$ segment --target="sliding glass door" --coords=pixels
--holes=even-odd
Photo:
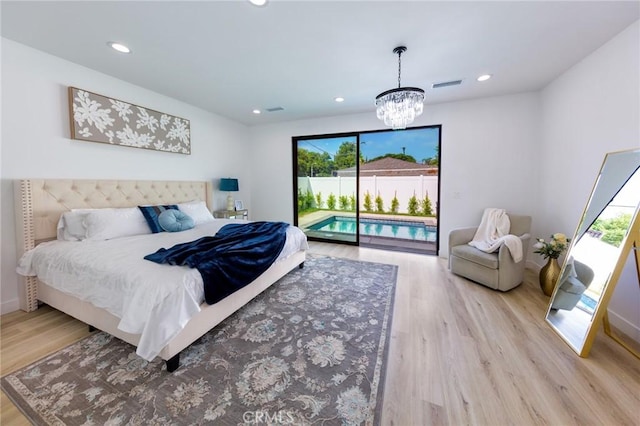
[[[387,130],[359,133],[360,153],[364,159],[359,168],[358,179],[361,203],[359,214],[360,232],[359,245],[386,249],[431,254],[436,254],[438,233],[437,211],[439,192],[439,169],[440,125],[402,130]]]
[[[438,240],[438,216],[440,177],[440,126],[428,126],[399,130],[390,130],[293,137],[294,186],[294,210],[295,224],[303,230],[310,240],[341,242],[385,249],[437,254]]]
[[[307,235],[310,239],[326,241],[337,241],[358,244],[358,221],[357,212],[359,203],[358,194],[357,165],[359,156],[358,134],[336,134],[329,136],[298,137],[293,139],[295,222]]]

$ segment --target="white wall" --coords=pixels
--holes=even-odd
[[[448,256],[447,235],[452,228],[478,224],[484,207],[501,207],[515,213],[530,214],[535,210],[538,182],[536,157],[539,141],[539,98],[537,93],[525,93],[514,95],[426,106],[424,114],[415,121],[415,126],[442,124],[440,218],[440,256]],[[383,125],[376,117],[373,107],[371,113],[299,121],[260,126],[250,128],[253,154],[252,200],[256,214],[253,219],[293,221],[292,164],[292,137],[297,136],[384,129]]]
[[[536,219],[544,237],[556,232],[562,232],[573,235],[606,153],[640,147],[640,20],[631,26],[563,74],[541,92],[542,115],[542,136],[537,154],[540,170],[540,202],[536,211]],[[622,303],[626,300],[640,300],[636,272],[624,274],[617,286],[609,307],[612,323],[629,331],[629,324],[615,320],[635,321],[633,334],[640,337],[639,303]]]
[[[28,177],[79,178],[161,179],[168,180],[213,180],[227,176],[239,177],[240,192],[234,195],[251,208],[249,187],[250,169],[246,164],[245,157],[248,150],[248,131],[246,127],[189,105],[41,52],[6,39],[2,39],[2,118],[1,187],[1,255],[0,314],[17,309],[17,289],[14,215],[12,179]],[[73,140],[69,138],[67,86],[74,86],[189,119],[192,133],[192,155],[185,155]],[[226,194],[215,194],[217,207],[223,208]]]

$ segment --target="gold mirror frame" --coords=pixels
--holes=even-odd
[[[636,349],[640,346],[640,342],[629,342],[619,335],[612,329],[608,316],[608,312],[605,312],[603,320],[603,327],[606,334],[638,358],[640,358],[640,349]],[[632,247],[634,253],[634,257],[637,277],[638,277],[638,282],[639,290],[640,292],[640,226],[638,226],[635,241]]]
[[[612,334],[607,315],[607,306],[633,247],[640,245],[640,191],[632,191],[634,197],[628,207],[633,209],[630,222],[616,252],[611,248],[608,265],[605,258],[590,259],[585,263],[585,253],[590,253],[588,244],[600,237],[592,227],[620,193],[628,192],[632,185],[637,185],[640,178],[640,149],[627,151],[608,153],[605,157],[566,256],[557,282],[550,300],[545,319],[556,333],[581,357],[586,357],[591,349],[601,321],[605,321],[605,332],[616,340],[621,341]],[[595,306],[586,306],[583,302],[582,293],[576,298],[572,292],[585,282],[584,286],[587,290],[593,279],[596,292],[600,291],[598,300],[593,299]],[[614,160],[622,160],[626,167],[622,167]],[[623,346],[635,354],[637,354],[624,343]]]

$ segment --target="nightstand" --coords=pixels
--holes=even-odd
[[[222,210],[214,211],[213,214],[215,218],[236,219],[241,219],[248,220],[248,209],[242,209],[240,210]]]

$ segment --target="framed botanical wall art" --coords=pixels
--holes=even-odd
[[[190,124],[189,120],[163,113],[143,107],[73,87],[69,87],[69,95],[71,134],[72,139],[149,149],[176,153],[191,154],[190,131]]]

